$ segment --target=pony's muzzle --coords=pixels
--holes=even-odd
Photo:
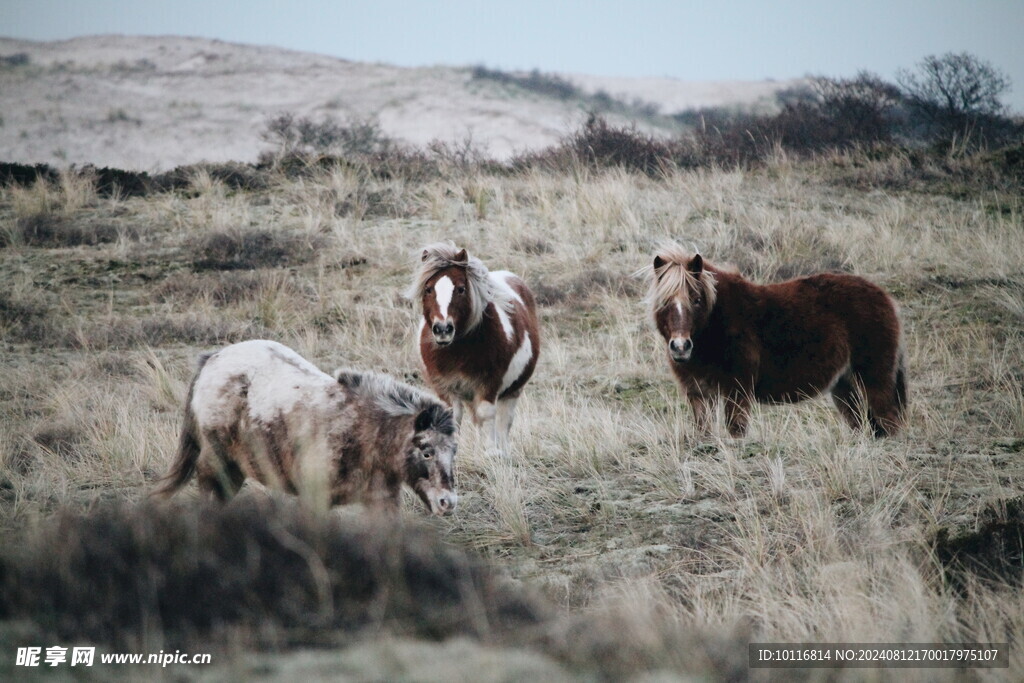
[[[447,345],[453,340],[455,329],[454,324],[449,320],[444,322],[434,322],[431,329],[435,342],[441,345]]]
[[[446,492],[439,495],[436,499],[436,504],[433,512],[438,515],[442,516],[450,514],[456,509],[458,497],[454,492]]]
[[[685,362],[691,357],[693,348],[693,341],[688,337],[685,338],[677,337],[670,340],[669,345],[670,354],[673,360],[677,362]]]

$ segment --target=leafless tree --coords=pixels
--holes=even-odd
[[[916,71],[902,70],[898,73],[897,78],[909,105],[932,126],[947,134],[960,132],[974,127],[1002,114],[1005,108],[999,97],[1010,89],[1010,79],[992,64],[967,53],[947,53],[940,56],[930,55],[920,62]]]

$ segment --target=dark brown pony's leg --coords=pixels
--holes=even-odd
[[[868,417],[875,437],[893,436],[903,426],[903,417],[907,396],[906,376],[903,355],[899,349],[892,355],[890,363],[876,365],[868,371],[861,372],[868,408]]]
[[[750,401],[749,394],[741,390],[730,394],[725,397],[725,413],[728,430],[731,437],[742,437],[746,432],[748,425],[749,417]]]
[[[245,475],[231,458],[224,435],[215,430],[210,430],[204,433],[204,449],[196,470],[197,484],[201,492],[212,499],[224,502],[228,501],[237,493],[245,479]]]
[[[714,405],[702,393],[695,392],[687,392],[687,398],[693,412],[698,436],[708,436],[711,432],[714,413]]]
[[[832,390],[832,399],[838,410],[851,429],[858,431],[863,427],[862,397],[857,385],[850,374],[840,376]]]
[[[893,436],[902,426],[902,407],[897,398],[897,390],[895,381],[866,385],[866,390],[869,409],[869,418],[875,437]]]

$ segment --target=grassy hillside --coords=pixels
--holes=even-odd
[[[262,336],[285,342],[327,371],[342,364],[379,369],[422,384],[413,338],[415,311],[402,297],[419,245],[450,238],[496,269],[514,270],[533,286],[541,306],[543,348],[536,372],[520,403],[509,460],[491,458],[474,426],[464,428],[458,460],[459,510],[453,518],[425,520],[427,531],[476,554],[539,607],[530,629],[456,628],[429,633],[392,626],[313,625],[281,619],[273,638],[249,628],[214,628],[200,640],[226,671],[288,676],[327,672],[398,678],[430,669],[459,680],[458,662],[484,677],[620,676],[645,671],[744,678],[748,641],[1011,641],[1024,637],[1024,600],[1019,590],[1021,512],[1012,500],[1024,494],[1024,230],[1020,193],[987,190],[948,175],[923,173],[905,157],[845,154],[798,162],[777,155],[758,169],[669,171],[659,177],[577,165],[569,172],[491,172],[457,164],[416,176],[345,166],[255,172],[247,190],[204,168],[193,168],[178,189],[129,198],[100,195],[88,177],[65,174],[56,182],[0,190],[0,363],[4,369],[0,401],[0,524],[7,546],[29,548],[16,563],[5,549],[7,580],[49,553],[64,552],[49,530],[53,517],[139,502],[172,461],[184,392],[198,352],[234,341]],[[644,284],[633,276],[664,237],[697,244],[712,263],[733,262],[749,279],[766,282],[827,269],[858,273],[889,289],[901,306],[911,385],[909,427],[899,438],[880,440],[849,431],[825,400],[755,411],[747,438],[698,440],[640,301]],[[5,641],[22,643],[62,622],[60,606],[33,613],[12,598],[0,608]],[[1014,549],[1019,553],[992,572],[947,570],[950,548]],[[112,636],[100,645],[196,643],[153,627]],[[957,670],[900,671],[901,680],[959,679]],[[423,515],[410,495],[402,513],[408,521]],[[328,642],[344,650],[294,650]],[[248,649],[285,649],[253,659]],[[1024,670],[1018,647],[1010,671]]]

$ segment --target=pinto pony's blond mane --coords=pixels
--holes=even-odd
[[[692,306],[690,292],[702,289],[708,310],[713,308],[717,297],[717,283],[714,273],[704,267],[698,277],[694,275],[689,268],[689,264],[697,253],[690,253],[676,243],[664,243],[657,249],[655,256],[664,262],[656,269],[653,263],[638,271],[638,275],[644,276],[650,283],[648,292],[644,300],[654,314],[678,296],[681,296],[683,304],[689,311]]]
[[[510,293],[493,285],[489,276],[489,270],[479,258],[468,255],[466,261],[455,260],[461,250],[450,242],[437,242],[424,247],[411,285],[404,293],[405,297],[413,301],[418,301],[422,299],[427,282],[438,272],[453,266],[465,269],[467,275],[468,289],[471,305],[471,312],[467,329],[473,329],[480,323],[489,302],[507,313],[511,313],[514,306]]]

